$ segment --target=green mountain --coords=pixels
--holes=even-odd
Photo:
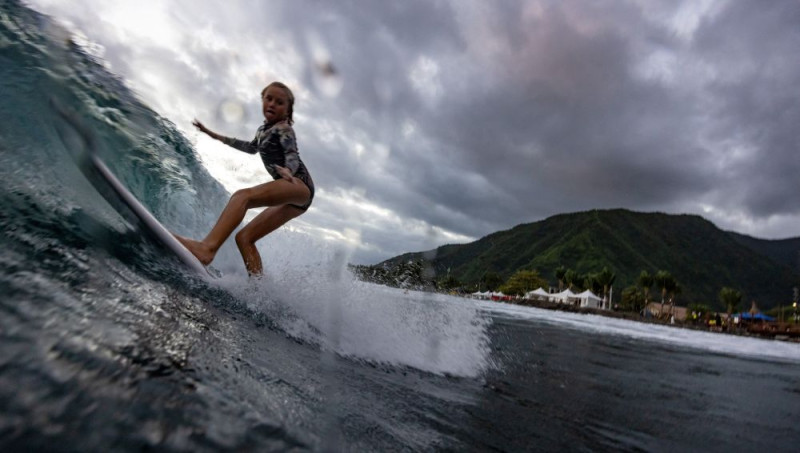
[[[725,286],[736,288],[743,293],[743,305],[749,306],[750,300],[755,300],[762,309],[788,303],[792,296],[792,288],[800,282],[797,260],[800,255],[800,238],[775,241],[763,240],[721,230],[712,223],[697,215],[672,215],[660,213],[642,213],[619,209],[592,211],[558,215],[533,223],[519,225],[509,230],[494,233],[468,244],[442,246],[430,251],[403,254],[380,263],[372,268],[388,268],[412,261],[420,261],[438,277],[449,274],[465,284],[474,285],[488,272],[497,272],[504,280],[520,269],[535,269],[556,287],[555,269],[562,265],[581,273],[597,272],[606,266],[616,274],[615,302],[625,287],[634,285],[641,271],[646,270],[652,274],[660,270],[670,271],[683,289],[676,302],[682,305],[695,302],[718,306],[718,291]]]
[[[732,232],[728,232],[732,237],[743,245],[771,258],[778,263],[783,264],[799,272],[800,272],[800,238],[794,238],[778,240],[768,240],[758,239],[748,236]]]

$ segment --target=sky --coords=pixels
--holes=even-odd
[[[250,140],[261,121],[259,91],[272,80],[283,81],[295,91],[295,127],[301,156],[318,186],[312,209],[292,223],[300,230],[348,249],[353,263],[372,264],[406,252],[429,250],[442,245],[470,242],[491,233],[563,213],[612,208],[701,215],[721,228],[765,239],[800,237],[800,2],[793,0],[745,1],[703,0],[526,0],[282,1],[240,1],[164,0],[28,0],[28,5],[64,23],[153,109],[173,122],[195,145],[210,173],[231,192],[269,180],[259,158],[235,151],[196,132],[190,122],[196,117],[221,134]]]

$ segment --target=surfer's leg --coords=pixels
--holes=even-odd
[[[262,261],[255,245],[255,242],[271,232],[275,230],[290,220],[306,212],[298,207],[288,205],[269,208],[263,211],[237,233],[235,239],[238,247],[241,253],[249,275],[261,275],[263,271]]]
[[[276,206],[291,203],[302,204],[308,201],[310,192],[307,186],[301,182],[294,183],[284,180],[277,180],[249,188],[236,191],[231,197],[212,230],[208,234],[202,241],[195,241],[177,237],[204,265],[210,263],[221,246],[243,219],[248,209],[269,206]]]

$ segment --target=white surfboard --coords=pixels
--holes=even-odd
[[[212,278],[216,277],[163,226],[116,177],[95,153],[93,137],[78,120],[76,115],[61,107],[57,101],[52,100],[51,104],[61,117],[66,121],[81,140],[81,149],[68,145],[62,133],[62,138],[78,167],[95,188],[121,216],[133,226],[137,228],[175,256],[188,268],[204,278]]]

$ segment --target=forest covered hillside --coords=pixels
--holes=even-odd
[[[488,273],[497,274],[504,280],[520,270],[535,270],[553,286],[557,286],[556,269],[563,266],[583,274],[598,272],[605,267],[616,274],[615,289],[619,295],[622,289],[636,284],[639,274],[644,270],[654,275],[659,270],[668,270],[682,288],[677,303],[683,305],[694,302],[716,304],[721,287],[732,287],[742,292],[746,303],[755,300],[763,309],[791,302],[793,288],[799,284],[800,238],[780,240],[764,240],[722,230],[701,216],[646,213],[615,209],[557,215],[535,223],[522,224],[508,230],[495,232],[469,244],[445,245],[433,250],[407,253],[361,269],[361,275],[382,272],[411,264],[425,270],[423,277],[434,281],[446,275],[462,283],[464,288],[476,287]]]

